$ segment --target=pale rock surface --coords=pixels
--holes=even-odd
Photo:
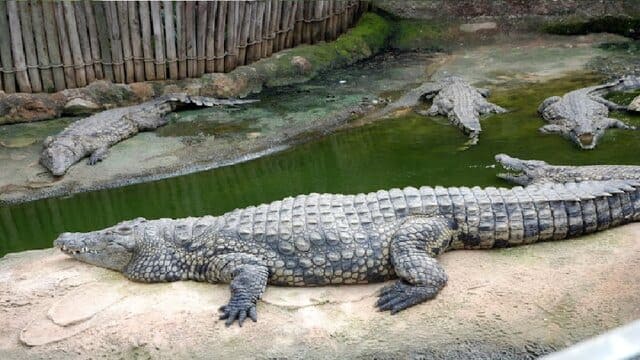
[[[640,96],[637,96],[637,97],[633,99],[631,103],[628,105],[628,109],[632,111],[639,112],[640,112]]]
[[[632,224],[583,238],[500,250],[449,252],[439,258],[449,275],[449,283],[435,300],[414,307],[394,316],[375,311],[376,292],[381,285],[298,288],[269,287],[258,307],[258,322],[227,328],[217,320],[216,309],[228,300],[228,286],[191,282],[145,284],[130,282],[120,274],[76,261],[51,248],[8,255],[0,260],[0,359],[137,358],[289,358],[470,358],[532,358],[640,318],[640,224]]]

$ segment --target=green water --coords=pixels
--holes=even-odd
[[[609,130],[595,151],[581,151],[570,142],[556,135],[540,135],[536,129],[543,124],[536,113],[536,107],[546,97],[598,82],[597,78],[582,74],[546,83],[497,91],[490,99],[512,112],[485,118],[479,144],[464,151],[459,150],[467,139],[442,118],[429,118],[413,115],[392,119],[331,135],[323,139],[277,154],[237,165],[160,181],[108,190],[79,194],[71,197],[49,199],[0,208],[0,254],[29,249],[50,247],[54,238],[62,231],[89,231],[109,226],[121,220],[142,216],[149,218],[199,216],[207,214],[217,215],[233,209],[275,200],[291,195],[313,192],[332,192],[351,193],[372,191],[383,188],[426,185],[471,186],[507,185],[495,176],[499,169],[494,167],[493,155],[502,152],[518,157],[540,159],[559,164],[640,164],[640,131]],[[615,113],[611,115],[640,127],[640,117]]]

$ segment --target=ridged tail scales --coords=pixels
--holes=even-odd
[[[390,245],[391,262],[399,280],[381,290],[376,306],[382,311],[390,310],[392,314],[435,297],[446,284],[447,275],[434,257],[451,248],[456,248],[453,244],[479,248],[517,245],[553,239],[562,239],[597,231],[619,224],[640,220],[640,182],[631,180],[614,180],[616,181],[534,185],[524,188],[500,189],[424,187],[419,190],[428,200],[432,195],[438,205],[437,215],[410,215],[401,222],[391,236]],[[462,207],[467,214],[463,222]],[[476,232],[476,237],[468,236]]]

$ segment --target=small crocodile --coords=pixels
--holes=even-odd
[[[543,126],[539,130],[543,133],[558,133],[574,142],[583,149],[592,149],[596,147],[599,140],[608,128],[633,129],[636,128],[616,119],[609,117],[609,110],[626,111],[626,107],[607,100],[601,96],[610,91],[626,91],[640,88],[640,77],[627,76],[606,84],[587,87],[572,91],[561,97],[553,96],[545,99],[537,110],[548,124]]]
[[[70,125],[57,135],[48,137],[44,140],[40,163],[56,176],[64,175],[69,167],[85,157],[90,156],[88,164],[93,165],[105,158],[109,147],[136,134],[141,131],[153,130],[166,124],[168,119],[164,116],[181,106],[190,104],[198,106],[233,105],[251,103],[258,100],[242,100],[220,99],[198,96],[191,96],[181,93],[164,95],[141,104],[103,111],[75,122]]]
[[[485,249],[529,244],[540,241],[565,239],[640,220],[640,181],[614,180],[606,182],[552,183],[511,188],[429,187],[394,189],[355,195],[329,194],[308,194],[232,211],[216,217],[147,220],[143,218],[126,221],[102,230],[85,233],[62,233],[53,244],[77,260],[122,272],[128,279],[144,282],[164,282],[182,280],[230,283],[231,296],[228,304],[219,309],[228,326],[237,320],[240,326],[248,318],[257,319],[256,304],[269,284],[285,286],[313,286],[378,282],[394,278],[400,279],[382,288],[376,305],[379,310],[394,313],[435,297],[447,282],[447,274],[435,258],[443,252],[455,249]]]
[[[537,160],[523,160],[504,154],[499,154],[494,157],[500,165],[510,172],[499,174],[498,177],[523,186],[545,182],[554,182],[558,183],[575,182],[594,180],[598,181],[619,179],[620,180],[636,180],[640,181],[640,166],[628,165],[599,165],[577,166],[567,166],[551,165],[543,161]]]
[[[381,117],[403,108],[416,107],[422,99],[433,99],[431,107],[426,111],[418,111],[423,115],[430,116],[445,115],[451,123],[457,127],[470,137],[470,143],[475,144],[481,131],[480,116],[484,114],[495,113],[505,113],[505,109],[489,102],[485,99],[490,93],[488,89],[474,87],[459,76],[450,75],[434,82],[427,82],[409,91],[396,101],[388,105],[374,116]]]

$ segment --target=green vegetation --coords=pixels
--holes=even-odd
[[[606,32],[613,33],[636,39],[640,39],[640,17],[604,16],[604,17],[589,19],[583,19],[571,18],[558,22],[549,23],[543,27],[543,31],[553,34],[566,35],[579,35],[591,33]]]
[[[394,32],[390,40],[390,47],[396,49],[404,51],[411,50],[425,50],[440,51],[448,48],[447,44],[451,42],[452,38],[447,25],[432,21],[418,20],[398,20],[394,22]]]

